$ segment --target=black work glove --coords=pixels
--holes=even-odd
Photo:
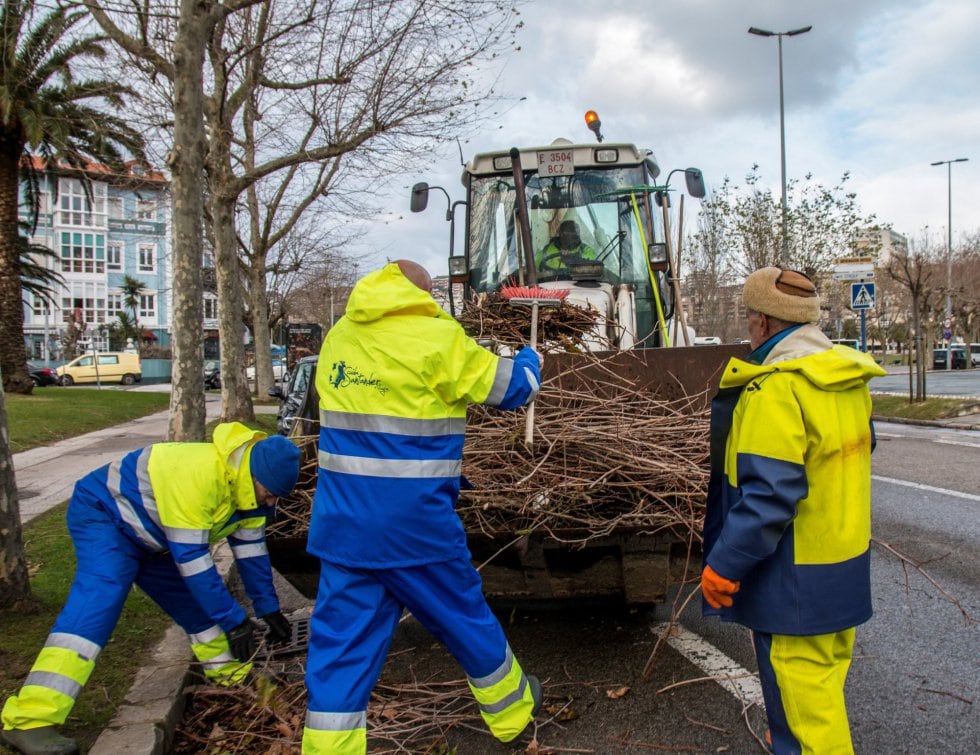
[[[255,625],[250,619],[246,618],[243,622],[228,632],[227,633],[231,654],[242,663],[249,662],[255,653],[257,648],[255,636]]]
[[[268,626],[268,630],[266,634],[266,638],[270,645],[277,645],[286,644],[292,640],[292,625],[284,616],[281,611],[276,611],[260,617]]]

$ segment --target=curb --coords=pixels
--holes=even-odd
[[[934,427],[957,430],[980,431],[980,415],[978,415],[977,421],[966,423],[957,423],[941,420],[928,420],[904,418],[876,415],[872,415],[872,420],[876,422]]]

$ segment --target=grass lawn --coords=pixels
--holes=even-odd
[[[75,568],[74,552],[65,522],[65,503],[26,524],[23,532],[33,595],[38,604],[37,612],[29,614],[4,611],[0,616],[0,701],[19,690],[65,601]],[[127,600],[120,622],[99,658],[92,676],[80,696],[64,728],[65,733],[76,738],[85,752],[109,722],[123,699],[145,654],[162,636],[171,620],[141,592],[134,589]]]
[[[167,409],[170,402],[170,393],[52,387],[36,389],[30,396],[9,393],[4,396],[9,428],[11,453],[15,453],[108,427]]]
[[[881,395],[872,395],[873,407],[872,411],[875,416],[911,419],[934,420],[955,416],[960,408],[968,404],[976,404],[976,401],[964,401],[960,399],[930,398],[922,402],[910,403],[907,397],[903,396]]]

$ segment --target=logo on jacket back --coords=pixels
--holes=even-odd
[[[349,365],[344,361],[334,362],[331,368],[330,383],[336,389],[357,385],[371,387],[377,390],[383,397],[389,389],[380,379],[365,374],[355,367]]]

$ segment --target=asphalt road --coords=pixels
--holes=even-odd
[[[938,370],[926,370],[926,395],[930,397],[971,397],[980,399],[980,368],[946,371]],[[907,367],[898,368],[890,367],[888,375],[871,379],[870,388],[871,392],[909,394],[909,376]]]

